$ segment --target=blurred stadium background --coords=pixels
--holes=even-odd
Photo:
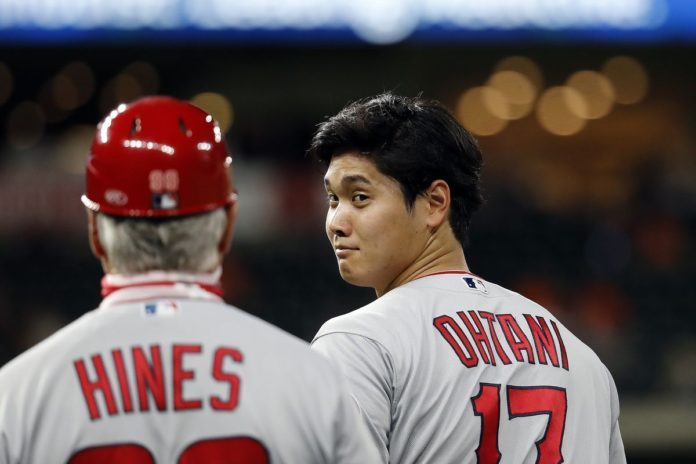
[[[161,93],[192,100],[218,117],[232,149],[241,208],[234,248],[227,260],[224,281],[227,300],[309,341],[324,320],[371,301],[373,292],[342,283],[323,233],[324,198],[320,173],[303,156],[316,124],[351,100],[389,90],[441,99],[478,138],[485,154],[484,184],[488,204],[475,219],[468,256],[473,272],[541,302],[597,351],[614,375],[622,400],[622,426],[629,462],[696,462],[696,3],[688,0],[427,0],[269,0],[247,1],[124,0],[117,2],[94,0],[0,0],[0,365],[96,305],[102,272],[87,245],[81,195],[83,166],[95,124],[115,106],[146,94]]]

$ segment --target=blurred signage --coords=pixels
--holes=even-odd
[[[187,41],[198,40],[261,42],[287,42],[362,41],[381,44],[395,43],[406,39],[428,41],[506,41],[511,39],[535,41],[696,41],[696,2],[689,0],[325,0],[0,0],[0,42],[105,42],[137,40]]]

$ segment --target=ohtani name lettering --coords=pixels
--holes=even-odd
[[[218,347],[214,349],[209,373],[203,374],[222,386],[226,394],[219,395],[212,394],[206,398],[184,397],[184,385],[201,377],[196,370],[185,368],[185,361],[204,355],[202,344],[172,344],[167,359],[171,359],[171,370],[165,371],[161,344],[153,344],[148,347],[134,346],[126,350],[120,348],[112,349],[109,355],[95,354],[88,359],[84,358],[75,360],[73,364],[92,421],[102,419],[103,412],[97,399],[98,394],[102,397],[106,412],[110,416],[137,411],[146,412],[151,410],[164,411],[171,410],[178,411],[202,409],[206,400],[214,411],[229,411],[235,409],[239,402],[240,379],[238,375],[223,368],[226,359],[238,365],[243,362],[243,355],[238,349],[227,347]],[[166,394],[170,385],[171,398]],[[113,369],[107,371],[107,364]],[[126,357],[130,361],[127,368]]]
[[[457,312],[458,320],[449,315],[442,315],[435,318],[433,324],[448,343],[462,363],[469,368],[476,367],[481,363],[495,366],[499,362],[508,366],[513,362],[549,365],[569,370],[568,360],[565,344],[555,321],[523,313],[524,323],[528,329],[527,335],[513,314],[494,314],[490,312],[469,310]],[[501,331],[503,336],[499,337]]]

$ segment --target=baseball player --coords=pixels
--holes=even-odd
[[[377,299],[369,305],[326,322],[313,339],[312,348],[328,357],[347,374],[351,390],[368,417],[368,423],[385,463],[468,463],[491,464],[625,463],[625,456],[618,424],[619,406],[613,378],[595,354],[542,306],[469,272],[463,249],[471,216],[481,204],[480,184],[481,153],[473,137],[438,102],[386,94],[351,104],[321,124],[308,152],[327,167],[324,179],[328,196],[326,232],[336,255],[340,275],[350,284],[375,288]]]
[[[321,356],[311,351],[306,343],[222,301],[219,283],[221,260],[229,245],[238,205],[228,176],[231,159],[218,125],[211,116],[191,104],[168,97],[150,97],[116,108],[98,125],[87,164],[85,204],[88,211],[91,246],[105,268],[101,305],[0,369],[0,463],[62,464],[111,463],[145,464],[242,463],[371,463],[379,459],[355,403],[333,367]]]

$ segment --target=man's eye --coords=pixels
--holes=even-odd
[[[335,194],[331,193],[328,193],[327,196],[327,202],[332,205],[337,203],[338,202],[338,198]]]
[[[355,194],[353,197],[353,201],[358,202],[363,202],[367,200],[368,200],[369,197],[367,195],[363,194]]]

